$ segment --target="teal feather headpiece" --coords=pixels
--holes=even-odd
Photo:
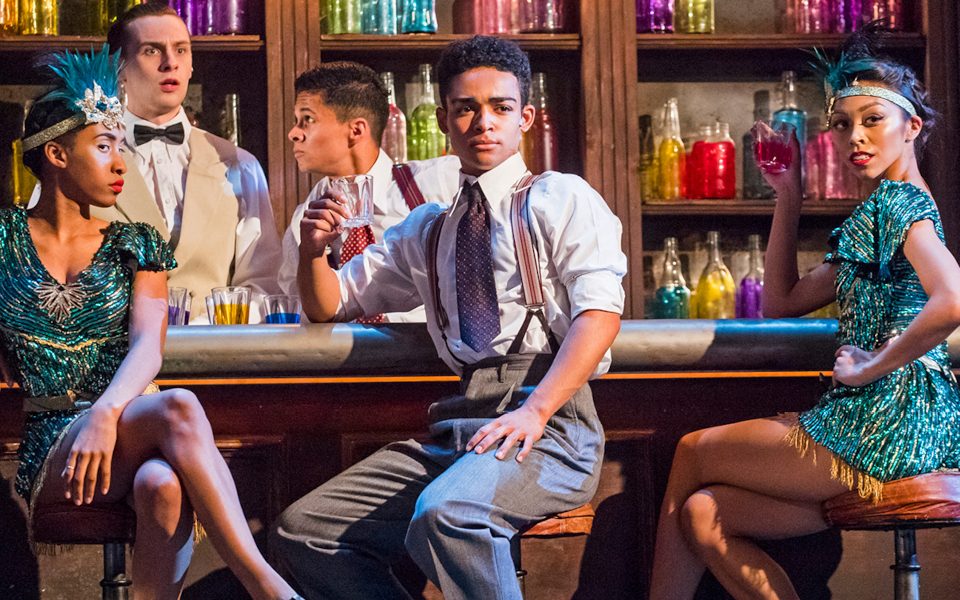
[[[120,61],[119,52],[111,56],[105,43],[101,50],[87,53],[72,53],[68,51],[54,55],[48,66],[55,77],[55,88],[42,97],[39,102],[61,101],[76,114],[23,140],[24,151],[37,147],[83,125],[101,123],[110,130],[122,124],[123,107],[118,98]]]
[[[826,100],[826,111],[828,122],[832,115],[835,102],[839,99],[850,96],[869,96],[882,98],[896,104],[912,116],[917,116],[916,108],[910,100],[895,91],[882,86],[870,85],[860,85],[857,79],[858,74],[874,70],[877,64],[875,59],[871,57],[860,57],[852,58],[848,56],[847,52],[841,52],[837,61],[833,62],[820,49],[813,49],[817,62],[809,63],[814,72],[822,78]]]

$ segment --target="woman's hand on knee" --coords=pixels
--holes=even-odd
[[[97,482],[99,478],[101,495],[109,492],[112,459],[117,437],[117,419],[109,410],[100,410],[94,405],[84,420],[79,424],[81,428],[74,441],[67,459],[67,463],[62,473],[66,489],[65,498],[73,500],[74,504],[91,503],[97,491]]]

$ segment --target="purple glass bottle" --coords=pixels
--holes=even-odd
[[[761,307],[763,284],[763,276],[764,272],[760,247],[760,235],[753,234],[748,237],[748,245],[750,254],[749,263],[749,270],[740,283],[736,299],[736,318],[762,319],[762,311]]]
[[[247,32],[246,28],[247,18],[247,0],[216,0],[212,2],[214,9],[214,29],[216,34],[242,34]]]
[[[636,0],[636,33],[672,33],[674,29],[673,22],[674,0]]]

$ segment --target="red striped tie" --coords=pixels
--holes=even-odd
[[[363,226],[351,228],[342,246],[340,256],[340,265],[341,267],[354,257],[361,254],[368,245],[375,244],[375,238],[370,226]],[[355,322],[365,324],[372,324],[383,323],[384,319],[382,314],[374,315],[356,318]]]

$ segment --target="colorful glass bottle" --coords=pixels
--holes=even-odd
[[[762,255],[760,247],[760,235],[753,234],[748,237],[749,263],[749,270],[740,282],[736,301],[736,318],[742,318],[757,319],[762,318],[762,296],[764,272]]]
[[[0,36],[15,35],[19,33],[19,7],[18,0],[0,0]]]
[[[400,28],[402,33],[436,33],[437,29],[437,19],[435,5],[435,0],[404,0],[402,19]]]
[[[566,23],[566,14],[565,0],[520,0],[520,8],[519,15],[520,23],[518,28],[520,32],[530,33],[535,32],[559,32],[564,30]]]
[[[681,265],[677,249],[677,239],[673,237],[666,237],[664,244],[664,253],[661,277],[654,295],[654,301],[652,309],[653,318],[664,319],[685,319],[690,317],[690,292],[683,277]]]
[[[656,197],[656,155],[652,117],[648,114],[639,116],[640,163],[639,177],[640,181],[640,194],[642,202],[648,202]]]
[[[675,31],[679,33],[714,33],[714,0],[676,0],[674,15],[674,21]]]
[[[797,103],[796,76],[795,71],[783,71],[780,87],[781,101],[781,107],[773,115],[771,120],[775,123],[787,123],[792,124],[800,141],[806,130],[806,112],[799,108]],[[800,164],[804,165],[804,144],[800,143]]]
[[[753,136],[748,130],[742,138],[743,158],[742,162],[743,182],[743,197],[750,199],[770,199],[774,197],[773,189],[766,183],[757,165],[753,154],[750,150],[753,146]],[[769,123],[770,119],[770,95],[768,90],[759,90],[754,93],[754,103],[753,120]]]
[[[59,13],[57,0],[20,0],[19,25],[20,35],[59,35]]]
[[[362,33],[362,20],[363,6],[361,0],[325,0],[325,9],[322,17],[325,24],[325,34],[353,34]]]
[[[736,285],[729,270],[723,262],[720,251],[718,231],[709,231],[707,237],[708,261],[700,277],[696,290],[696,309],[697,318],[704,319],[725,319],[734,318],[736,314]]]
[[[217,0],[192,0],[192,5],[193,27],[191,31],[191,35],[214,35],[217,33],[216,28],[216,8]]]
[[[397,0],[362,0],[362,31],[366,34],[394,35],[398,33],[397,22]]]
[[[672,33],[674,29],[674,0],[636,0],[636,33]]]
[[[434,91],[432,83],[432,67],[428,64],[421,64],[419,68],[420,74],[420,91],[418,104],[412,112],[408,124],[408,135],[407,140],[408,156],[410,160],[423,160],[436,157],[445,153],[446,139],[439,127],[436,115],[437,106],[434,99]]]
[[[557,132],[549,105],[544,74],[539,72],[532,75],[530,93],[530,102],[536,109],[535,119],[529,131],[523,134],[521,149],[525,163],[532,173],[537,174],[547,171],[558,171],[559,153]]]
[[[894,30],[899,30],[903,29],[905,13],[902,0],[862,0],[861,12],[860,17],[862,23],[868,23],[875,20],[883,20],[887,28]]]
[[[736,153],[735,144],[729,134],[729,123],[718,122],[714,125],[711,136],[707,140],[703,162],[701,167],[703,176],[703,197],[710,199],[733,199],[736,195]]]
[[[12,143],[12,172],[13,202],[14,206],[25,208],[37,183],[37,179],[31,171],[27,169],[23,162],[22,139],[15,139]]]
[[[213,2],[214,14],[214,29],[216,34],[227,35],[232,35],[243,34],[247,32],[247,0],[216,0]]]
[[[701,199],[705,197],[704,164],[707,143],[712,134],[711,126],[706,124],[700,124],[697,135],[685,142],[685,147],[689,147],[690,151],[686,154],[685,165],[685,190],[684,197],[688,199]]]
[[[395,163],[405,163],[407,159],[407,127],[406,118],[397,105],[396,98],[394,76],[392,72],[384,72],[379,75],[388,92],[389,111],[380,146]]]
[[[685,149],[680,133],[678,105],[677,98],[670,98],[667,102],[664,122],[663,139],[660,144],[658,154],[659,167],[658,188],[661,199],[668,201],[676,201],[682,199],[685,193]]]

